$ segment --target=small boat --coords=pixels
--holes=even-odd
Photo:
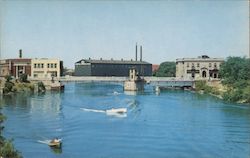
[[[115,109],[113,108],[105,111],[107,112],[105,113],[115,113],[122,114],[127,112],[127,109],[125,108],[119,108]]]
[[[60,139],[54,139],[50,141],[48,145],[51,147],[60,148],[62,143],[62,140]]]

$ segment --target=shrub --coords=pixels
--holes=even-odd
[[[13,78],[9,75],[7,76],[5,76],[6,82],[10,82],[12,79]]]
[[[45,90],[45,84],[44,86],[43,82],[38,82],[38,92],[45,92],[46,88]]]
[[[3,90],[5,92],[3,93],[8,93],[13,91],[13,89],[14,83],[10,82],[5,82],[5,86]]]
[[[28,82],[27,78],[27,74],[21,74],[19,78],[19,81],[22,82]]]
[[[4,141],[4,145],[1,147],[0,151],[0,155],[5,158],[20,158],[22,157],[18,151],[16,150],[15,149],[11,141],[6,141],[5,143]]]

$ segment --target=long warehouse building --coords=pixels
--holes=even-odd
[[[116,60],[110,59],[112,60],[101,60],[103,59],[97,60],[87,59],[83,59],[75,63],[75,76],[129,76],[129,69],[134,68],[135,68],[140,76],[151,76],[152,74],[152,64],[149,63],[144,61],[135,61],[129,60],[131,61],[125,60]]]

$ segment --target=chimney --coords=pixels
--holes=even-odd
[[[19,52],[19,58],[22,58],[22,49],[20,49]]]
[[[136,48],[135,52],[136,50],[135,55],[135,61],[137,61],[137,42],[136,44]]]
[[[140,46],[140,61],[142,61],[142,46]]]

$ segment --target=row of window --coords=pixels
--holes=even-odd
[[[57,68],[57,63],[48,63],[47,66],[47,68]],[[34,68],[44,68],[44,64],[42,63],[35,63],[34,66]]]
[[[214,67],[217,68],[217,63],[214,63]],[[200,67],[200,63],[197,63],[196,66],[199,67]],[[212,63],[209,63],[209,67],[212,67]],[[192,65],[193,68],[195,66],[193,62]],[[189,63],[187,63],[187,67],[189,67]]]

